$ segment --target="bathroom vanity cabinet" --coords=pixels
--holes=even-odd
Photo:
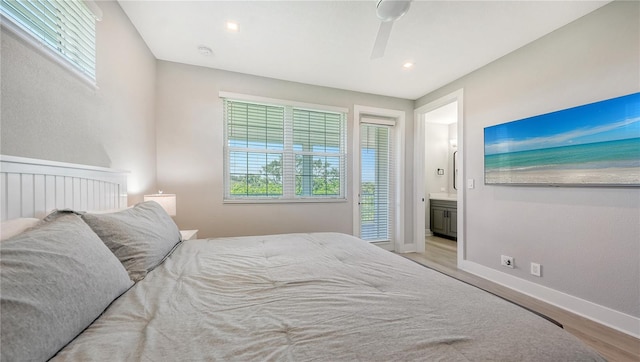
[[[444,237],[455,240],[457,237],[457,201],[440,200],[430,199],[430,222],[431,230],[435,235]]]

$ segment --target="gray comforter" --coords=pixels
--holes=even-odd
[[[163,263],[114,302],[103,315],[53,358],[57,361],[256,361],[275,360],[298,361],[401,361],[412,360],[435,361],[581,361],[602,360],[599,356],[570,334],[545,319],[501,299],[347,235],[332,233],[316,233],[185,241]]]

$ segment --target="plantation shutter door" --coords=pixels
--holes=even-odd
[[[360,177],[360,237],[365,240],[372,241],[390,241],[393,234],[394,206],[393,196],[394,164],[392,136],[394,122],[390,120],[383,120],[362,118],[360,128],[360,160],[361,164]]]

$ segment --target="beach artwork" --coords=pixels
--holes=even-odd
[[[485,128],[484,139],[485,184],[595,186],[640,186],[640,92],[628,95]]]

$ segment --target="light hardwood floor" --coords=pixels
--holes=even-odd
[[[605,358],[610,361],[640,361],[640,340],[567,311],[484,279],[458,269],[456,265],[456,242],[448,239],[431,236],[426,238],[426,253],[409,253],[401,255],[433,269],[497,295],[536,312],[544,315],[562,324],[565,330],[575,335],[596,350]]]

